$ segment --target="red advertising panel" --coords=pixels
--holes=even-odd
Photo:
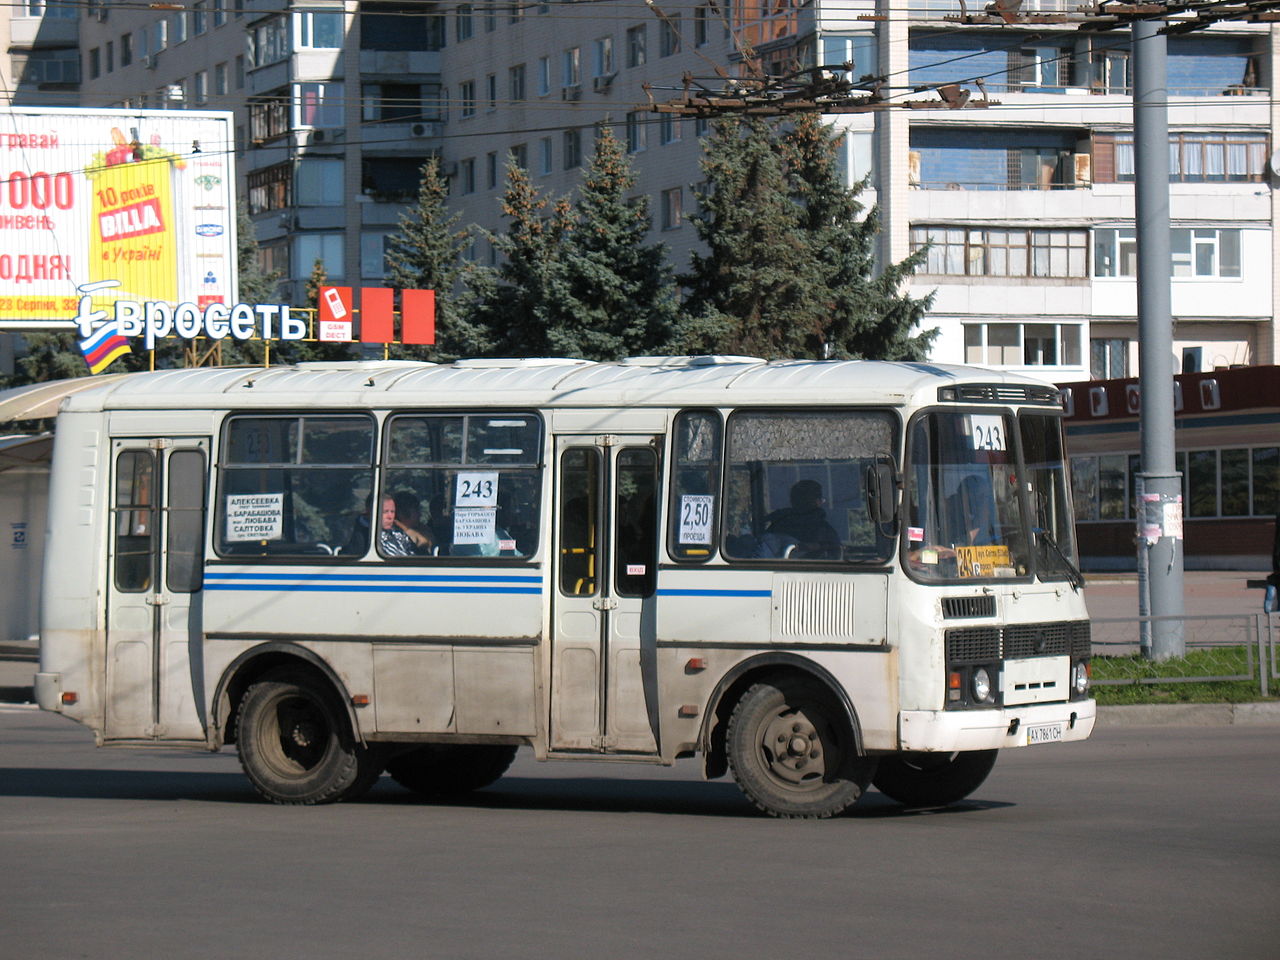
[[[316,339],[325,342],[346,342],[352,340],[353,318],[353,306],[352,287],[332,287],[326,286],[319,289],[319,307]]]
[[[402,290],[402,343],[408,344],[430,345],[435,343],[435,290]]]
[[[361,291],[361,341],[369,343],[389,343],[394,341],[394,292],[392,288],[379,287],[375,288],[363,287]]]

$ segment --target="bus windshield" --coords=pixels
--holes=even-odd
[[[907,488],[906,563],[913,576],[925,580],[997,579],[1027,577],[1034,571],[1042,580],[1066,580],[1078,585],[1084,583],[1078,567],[1060,416],[1024,413],[1016,418],[1007,413],[933,412],[915,419],[910,430]]]

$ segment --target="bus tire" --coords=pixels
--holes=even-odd
[[[428,744],[399,755],[387,764],[387,772],[400,785],[429,799],[448,799],[460,797],[489,785],[498,780],[507,770],[515,758],[517,747],[513,745]]]
[[[826,818],[842,812],[862,796],[875,769],[875,759],[857,756],[855,741],[844,713],[833,694],[822,683],[808,677],[790,676],[752,685],[738,701],[729,720],[726,745],[730,769],[743,794],[764,813],[781,818]]]
[[[956,802],[968,796],[984,782],[994,765],[999,751],[993,749],[952,753],[905,753],[882,757],[872,783],[881,793],[907,806],[941,806]]]
[[[239,707],[237,744],[242,769],[259,794],[276,804],[311,805],[339,801],[373,785],[375,758],[354,741],[344,709],[331,685],[309,672],[289,667],[270,671],[247,689]]]

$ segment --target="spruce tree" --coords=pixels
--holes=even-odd
[[[484,232],[502,258],[497,268],[477,268],[470,276],[473,299],[469,320],[473,325],[488,332],[497,355],[516,357],[546,356],[555,352],[549,339],[549,331],[567,326],[566,312],[570,310],[565,263],[565,241],[572,228],[570,204],[564,198],[552,202],[538,193],[525,170],[509,157],[506,170],[507,184],[500,208],[509,222],[505,233]]]
[[[913,298],[901,291],[906,278],[914,272],[924,257],[922,250],[876,273],[876,238],[880,226],[877,210],[866,211],[860,198],[865,182],[848,187],[839,163],[839,138],[817,113],[800,115],[783,137],[792,195],[800,202],[811,257],[820,270],[826,294],[820,318],[804,348],[804,356],[893,360],[924,360],[937,328],[912,335],[931,303],[933,297]]]
[[[700,210],[690,217],[708,252],[692,254],[690,273],[681,278],[688,291],[678,343],[687,352],[742,353],[770,358],[803,356],[818,335],[822,277],[813,259],[805,230],[804,211],[790,191],[788,174],[773,125],[760,117],[728,117],[715,122],[705,145],[702,166],[709,189],[702,195]]]
[[[463,273],[462,255],[469,242],[469,231],[458,228],[460,217],[447,214],[448,183],[441,175],[438,157],[432,155],[422,167],[416,204],[400,215],[397,233],[392,236],[387,254],[388,272],[385,280],[398,289],[430,289],[435,291],[436,317],[436,344],[432,347],[392,346],[390,356],[449,361],[458,357],[486,354],[492,345],[486,331],[469,322],[460,278]]]
[[[626,194],[636,182],[624,149],[606,124],[597,129],[592,159],[585,174],[574,210],[574,224],[564,246],[567,300],[556,313],[560,321],[547,332],[548,346],[554,354],[596,360],[615,360],[630,356],[668,351],[678,311],[672,274],[664,245],[644,243],[651,224],[646,197],[630,202]]]

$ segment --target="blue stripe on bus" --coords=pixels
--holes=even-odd
[[[464,583],[522,583],[541,584],[540,576],[461,575],[369,574],[358,573],[340,574],[242,573],[206,571],[206,580],[230,581],[241,580],[303,582],[330,581],[382,582],[392,581]]]
[[[205,582],[204,590],[238,591],[314,592],[431,593],[500,594],[541,594],[541,587],[490,586],[466,585],[457,586],[439,585],[366,585],[360,584],[256,583],[213,583]]]
[[[719,589],[686,589],[664,588],[656,591],[658,596],[707,597],[772,597],[772,590],[741,590]]]

